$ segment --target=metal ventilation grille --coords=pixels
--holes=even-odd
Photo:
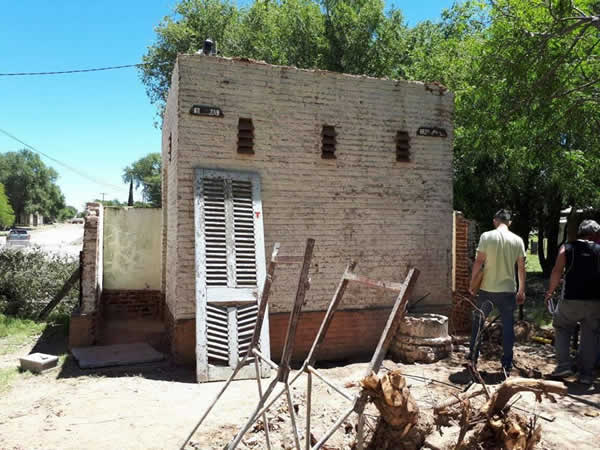
[[[228,321],[227,307],[219,307],[207,304],[206,308],[207,318],[207,350],[209,362],[222,364],[224,362],[229,363],[229,344]]]
[[[322,129],[321,138],[322,136],[322,159],[335,159],[336,143],[336,138],[337,134],[335,131],[335,127],[331,126],[324,125]]]
[[[241,359],[246,354],[250,345],[254,328],[257,319],[258,307],[257,303],[256,304],[243,307],[238,307],[236,312],[237,316],[237,326],[238,348],[238,355]]]
[[[254,140],[254,127],[251,119],[247,118],[239,118],[238,125],[238,147],[237,149],[238,153],[254,154],[253,142]]]
[[[404,131],[398,131],[396,137],[396,161],[410,162],[410,137],[408,132]]]
[[[234,219],[235,253],[235,265],[236,287],[253,287],[257,286],[255,239],[253,202],[252,197],[252,184],[250,181],[232,180],[233,215]]]
[[[203,198],[205,229],[206,267],[206,280],[207,286],[227,286],[227,256],[226,233],[225,197],[226,187],[225,180],[220,178],[205,178],[203,181]]]

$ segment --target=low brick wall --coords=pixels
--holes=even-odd
[[[373,354],[390,312],[391,308],[364,310],[345,310],[336,312],[324,341],[319,350],[318,357],[319,361],[327,361],[369,357]],[[187,319],[174,321],[172,315],[166,310],[165,315],[173,357],[176,362],[182,364],[195,364],[195,319]],[[323,319],[325,311],[301,313],[292,360],[296,362],[302,362],[307,355]],[[272,359],[277,362],[281,357],[290,313],[274,313],[269,316],[270,346]]]
[[[471,327],[471,319],[472,305],[466,300],[471,297],[468,292],[470,280],[471,271],[475,256],[478,237],[478,232],[476,223],[472,221],[465,219],[461,212],[455,212],[454,240],[454,259],[455,263],[454,270],[454,289],[452,298],[453,304],[452,311],[450,317],[449,330],[451,334],[462,333],[468,332]]]
[[[377,308],[379,309],[340,310],[335,313],[325,338],[316,357],[321,361],[332,360],[342,360],[356,358],[369,357],[373,354],[392,308]],[[325,311],[301,313],[292,360],[299,362],[303,361],[308,353],[325,315]],[[271,356],[274,361],[278,361],[282,354],[289,317],[289,313],[276,313],[270,315],[270,328]]]
[[[196,361],[195,346],[196,341],[195,324],[195,319],[189,319],[175,320],[168,307],[165,310],[164,318],[171,352],[174,362],[178,364],[189,365],[195,365]]]
[[[164,294],[159,290],[120,290],[104,289],[102,293],[102,302],[103,317],[110,319],[161,318],[164,300]]]
[[[97,327],[96,313],[82,314],[78,311],[74,311],[71,316],[69,324],[69,332],[68,345],[69,349],[76,347],[90,346],[96,343]]]

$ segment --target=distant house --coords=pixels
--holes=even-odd
[[[22,226],[31,227],[35,227],[44,225],[44,218],[41,214],[37,213],[33,213],[31,214],[21,214],[18,218],[17,223]]]

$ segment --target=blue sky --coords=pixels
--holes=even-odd
[[[37,149],[92,177],[97,184],[50,160],[43,158],[46,164],[56,169],[59,174],[58,182],[69,204],[81,210],[86,202],[100,197],[103,191],[107,199],[117,198],[126,202],[128,189],[121,181],[122,168],[150,152],[159,152],[161,143],[160,131],[154,127],[156,109],[149,101],[135,68],[110,71],[68,75],[22,77],[0,77],[0,127]],[[0,73],[54,71],[139,63],[146,49],[154,40],[153,28],[166,15],[171,13],[176,0],[104,0],[100,2],[76,0],[30,0],[4,2],[0,19]],[[454,0],[396,0],[385,5],[400,8],[411,26],[425,19],[438,20],[442,9],[450,7]],[[19,150],[22,145],[0,134],[0,153]]]

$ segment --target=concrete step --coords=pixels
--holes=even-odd
[[[168,340],[166,328],[163,322],[157,319],[141,319],[105,319],[101,325],[97,337],[97,344],[102,345],[127,344],[141,342],[145,342],[149,344],[157,350],[164,352],[168,352]]]

